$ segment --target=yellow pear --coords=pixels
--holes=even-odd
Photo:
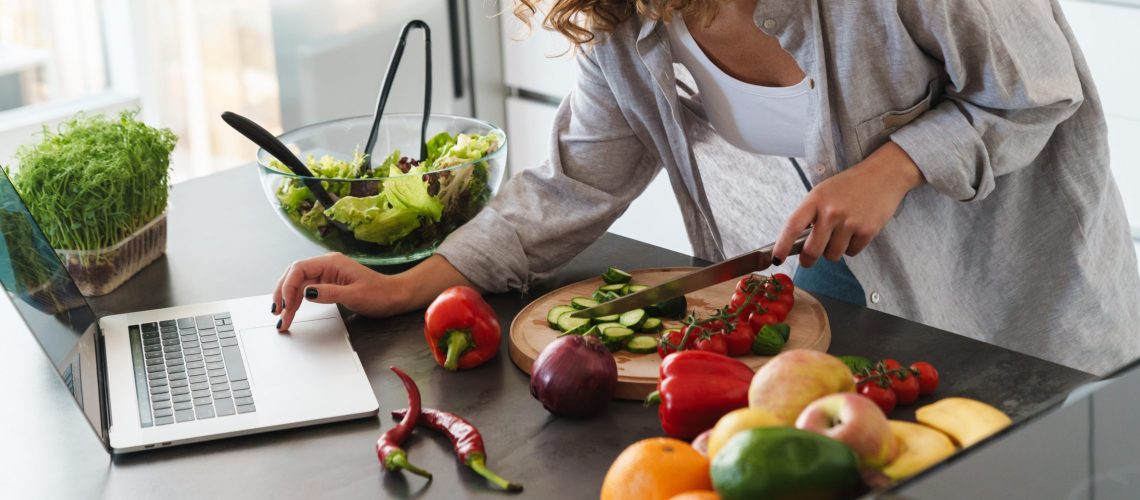
[[[750,408],[743,408],[732,411],[720,418],[708,437],[708,456],[711,461],[720,449],[736,434],[742,431],[760,427],[784,426],[785,424],[778,418],[768,411]]]
[[[974,444],[1010,425],[1012,420],[1001,411],[987,404],[968,398],[953,397],[944,399],[920,408],[916,411],[916,421],[939,430],[948,435],[955,443],[964,448]]]
[[[907,422],[892,420],[888,422],[898,444],[898,453],[895,459],[881,471],[892,480],[899,480],[916,474],[954,454],[956,449],[950,439],[940,431],[918,424]]]

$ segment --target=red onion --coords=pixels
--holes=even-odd
[[[600,413],[614,394],[617,383],[617,365],[610,351],[597,338],[575,335],[571,335],[557,340],[547,346],[540,354],[532,366],[530,392],[547,410],[556,415],[568,417],[587,417]]]

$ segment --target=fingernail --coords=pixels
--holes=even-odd
[[[271,304],[271,313],[273,313],[275,314],[277,310],[277,305],[278,304],[275,303]]]
[[[281,319],[279,319],[276,324],[276,329],[280,330],[282,325],[283,320]]]
[[[782,259],[778,257],[774,257],[772,261],[773,265],[780,265],[783,263],[783,259]]]
[[[305,291],[305,298],[310,300],[318,298],[318,290],[312,287],[308,287]]]

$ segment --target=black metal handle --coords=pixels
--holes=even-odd
[[[295,174],[303,177],[302,181],[310,189],[321,204],[325,207],[331,207],[334,203],[331,197],[303,162],[283,143],[274,135],[253,121],[236,113],[226,111],[221,116],[224,121],[234,129],[268,152],[284,164]]]
[[[425,73],[424,106],[420,137],[420,161],[427,158],[426,131],[428,120],[430,115],[432,80],[431,46],[430,29],[426,23],[420,20],[413,20],[406,24],[401,31],[398,42],[393,51],[379,97],[372,125],[364,151],[364,160],[366,165],[371,165],[371,157],[377,138],[380,123],[398,67],[404,51],[407,36],[412,29],[417,28],[424,30],[425,54]]]
[[[463,70],[461,48],[461,35],[459,27],[459,4],[458,0],[448,0],[448,15],[452,71],[453,88],[454,98],[459,99],[463,97],[464,88],[463,81]]]

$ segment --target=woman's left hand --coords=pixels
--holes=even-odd
[[[800,254],[800,265],[810,268],[821,256],[836,262],[844,255],[854,256],[864,249],[893,216],[907,193],[926,182],[921,172],[905,151],[893,142],[888,142],[863,161],[816,185],[790,217],[775,245],[773,254],[782,261],[787,258],[796,237],[810,225],[815,225]]]

